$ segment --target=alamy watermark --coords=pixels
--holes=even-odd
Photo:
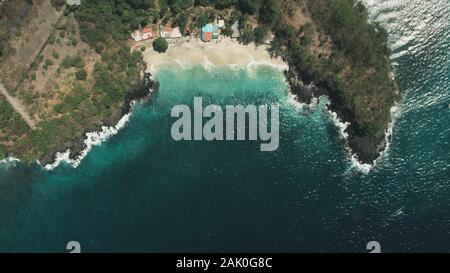
[[[195,140],[220,141],[225,140],[229,141],[236,140],[241,140],[261,141],[260,150],[267,152],[276,151],[279,146],[279,105],[261,105],[257,106],[253,105],[229,105],[225,106],[225,112],[220,106],[213,104],[203,107],[202,97],[194,97],[193,110],[192,114],[190,107],[186,105],[177,105],[172,108],[171,116],[178,119],[173,124],[171,130],[171,135],[173,139],[177,141],[186,140]],[[204,118],[209,120],[203,125]]]

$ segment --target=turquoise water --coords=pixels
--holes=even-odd
[[[392,144],[383,160],[366,175],[354,167],[345,152],[337,130],[324,109],[324,100],[311,109],[299,107],[290,101],[282,75],[278,71],[265,67],[252,71],[219,69],[208,71],[200,67],[187,70],[163,68],[156,76],[161,85],[159,93],[150,102],[136,105],[131,118],[124,129],[101,145],[94,148],[76,169],[64,164],[52,171],[46,171],[38,166],[25,166],[19,163],[2,164],[0,168],[0,251],[39,251],[64,252],[67,241],[79,241],[85,252],[118,251],[172,252],[177,251],[348,251],[365,252],[367,241],[380,241],[383,251],[450,251],[450,110],[444,106],[450,104],[450,29],[449,25],[450,5],[448,1],[366,1],[374,18],[388,28],[396,73],[406,92],[406,97],[399,107]],[[174,142],[170,136],[170,128],[175,119],[170,117],[170,110],[176,104],[192,104],[193,96],[202,96],[204,104],[257,104],[280,103],[280,148],[274,153],[259,152],[259,142]]]

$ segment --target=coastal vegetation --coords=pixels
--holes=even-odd
[[[362,161],[371,162],[377,157],[388,125],[391,119],[390,110],[399,96],[396,92],[395,84],[390,78],[391,68],[389,58],[390,51],[387,45],[387,33],[379,24],[370,22],[366,8],[358,0],[286,0],[282,1],[272,0],[198,0],[191,4],[191,1],[162,1],[167,9],[163,14],[189,13],[188,7],[214,8],[205,10],[196,18],[197,22],[192,24],[197,27],[217,18],[218,14],[223,15],[220,11],[229,9],[228,24],[238,20],[241,31],[240,41],[246,44],[253,42],[257,44],[266,43],[270,34],[274,34],[274,39],[270,41],[272,53],[283,57],[292,70],[287,75],[293,91],[300,99],[308,101],[314,95],[327,94],[330,99],[330,108],[337,113],[341,119],[351,123],[349,130],[351,148],[359,154]],[[315,92],[296,86],[300,82],[307,85],[312,83],[318,88]],[[230,35],[230,30],[223,33]]]
[[[29,129],[27,125],[23,119],[15,112],[11,106],[4,97],[0,96],[0,160],[5,158],[7,155],[7,151],[10,147],[16,140],[21,138]]]
[[[2,160],[6,158],[7,156],[7,155],[4,148],[0,145],[0,160]]]
[[[159,37],[153,41],[153,49],[158,52],[161,53],[165,52],[168,48],[168,45],[166,39]]]
[[[376,23],[368,23],[368,12],[362,4],[354,0],[335,0],[331,1],[317,0],[304,2],[318,30],[328,36],[331,41],[331,53],[324,53],[314,54],[311,48],[317,46],[310,42],[313,36],[300,27],[290,33],[285,31],[289,24],[279,24],[275,30],[278,40],[276,49],[283,52],[286,59],[297,71],[305,83],[313,82],[331,98],[331,108],[338,113],[343,120],[352,123],[349,129],[350,135],[350,144],[364,162],[372,162],[378,155],[378,147],[384,139],[384,134],[391,119],[390,109],[398,98],[394,84],[389,75],[391,68],[389,60],[389,49],[387,45],[387,33]],[[318,47],[324,48],[326,41],[318,41]],[[283,50],[280,45],[284,46],[287,50]]]
[[[357,0],[321,0],[277,1],[273,0],[233,1],[202,1],[202,4],[218,6],[223,5],[235,5],[242,29],[241,41],[246,42],[264,43],[268,32],[275,33],[275,38],[271,43],[272,54],[281,55],[291,67],[290,83],[294,86],[298,80],[307,85],[313,82],[319,89],[315,95],[326,94],[330,97],[332,110],[337,112],[340,118],[351,123],[349,130],[351,147],[358,153],[363,161],[370,162],[378,156],[377,147],[384,138],[384,133],[391,118],[390,109],[398,98],[394,84],[389,75],[391,71],[386,31],[376,23],[369,23],[367,9]],[[313,94],[306,92],[304,88],[292,88],[293,93],[298,92],[299,98],[309,100]]]
[[[38,123],[38,130],[17,130],[20,136],[9,142],[2,141],[4,150],[28,160],[40,158],[63,143],[79,139],[86,129],[101,125],[103,121],[118,111],[123,104],[128,91],[137,83],[144,66],[142,59],[142,45],[131,50],[129,42],[131,32],[151,24],[178,26],[183,34],[197,34],[200,27],[219,18],[225,19],[225,26],[222,35],[232,35],[231,25],[239,21],[241,43],[270,44],[271,54],[281,56],[290,65],[290,71],[286,75],[293,91],[300,99],[308,101],[313,96],[324,94],[329,96],[332,110],[338,113],[340,118],[351,123],[349,130],[351,147],[359,154],[366,154],[361,158],[368,163],[376,157],[378,147],[390,120],[390,109],[397,99],[393,83],[388,76],[391,71],[386,33],[377,23],[368,23],[368,13],[364,6],[355,0],[151,0],[83,1],[81,6],[66,6],[64,1],[46,0],[43,5],[49,1],[60,12],[58,21],[47,30],[48,37],[43,48],[29,64],[20,68],[23,76],[16,78],[17,87],[11,79],[6,79],[11,92],[24,102],[28,110]],[[0,18],[0,53],[5,54],[11,39],[6,21]],[[166,39],[158,38],[153,41],[154,50],[164,53],[168,46]],[[9,116],[3,123],[9,129],[18,120]],[[314,84],[317,88],[306,88],[302,85]],[[15,35],[14,39],[24,39]],[[13,135],[10,131],[4,135]]]
[[[29,130],[25,123],[24,130],[19,131],[22,135],[12,138],[17,122],[23,120],[11,109],[11,115],[1,124],[5,131],[0,137],[4,135],[10,138],[0,139],[2,146],[9,154],[28,161],[39,159],[69,143],[82,139],[86,130],[103,125],[104,121],[120,114],[127,92],[137,84],[143,67],[141,52],[132,52],[127,43],[129,33],[141,24],[133,19],[146,17],[147,4],[154,1],[123,1],[118,5],[109,1],[83,2],[83,5],[76,7],[65,6],[65,1],[51,1],[54,6],[62,11],[60,19],[49,32],[47,42],[34,60],[28,64],[28,69],[16,90],[9,88],[24,104],[30,114],[38,121],[36,130]],[[129,18],[120,12],[130,14]],[[25,20],[34,20],[28,16]],[[50,1],[44,1],[43,5]]]

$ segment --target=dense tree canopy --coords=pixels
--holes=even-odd
[[[160,53],[161,53],[165,52],[168,48],[168,44],[166,40],[166,39],[159,37],[153,41],[153,46],[154,50]]]
[[[387,32],[376,23],[368,24],[368,14],[366,9],[359,1],[357,4],[356,0],[334,0],[332,1],[318,0],[316,1],[310,1],[309,7],[313,15],[325,31],[333,37],[333,41],[356,63],[360,65],[373,65],[381,67],[385,65],[386,57],[389,53],[389,49],[387,45]]]

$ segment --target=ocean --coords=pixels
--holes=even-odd
[[[52,170],[46,170],[36,164],[28,166],[16,161],[0,164],[0,252],[68,252],[65,245],[70,241],[79,241],[83,252],[350,252],[368,252],[365,247],[369,241],[378,241],[383,252],[433,252],[450,250],[450,70],[450,2],[446,0],[421,1],[387,0],[383,1],[365,0],[374,21],[378,21],[388,30],[395,74],[405,91],[405,97],[396,109],[392,141],[382,159],[370,171],[352,161],[345,149],[344,141],[338,125],[326,110],[326,97],[309,106],[296,103],[289,94],[282,74],[276,69],[262,66],[252,70],[219,68],[207,69],[198,66],[187,69],[164,67],[154,76],[160,83],[160,91],[149,101],[136,104],[127,122],[100,145],[94,146],[76,168],[63,162]],[[170,129],[175,119],[170,116],[171,107],[178,104],[192,105],[194,96],[202,96],[204,104],[280,104],[280,146],[276,152],[261,152],[259,141],[192,141],[176,142],[171,138]]]

